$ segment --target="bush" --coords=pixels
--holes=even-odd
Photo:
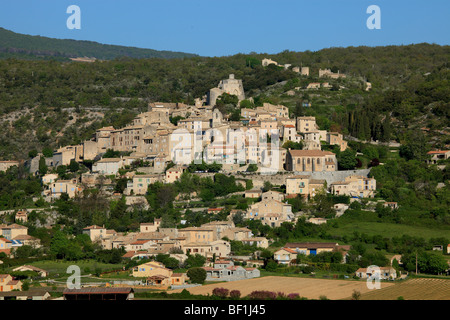
[[[216,296],[223,298],[226,298],[228,296],[229,292],[229,290],[225,288],[214,288],[212,292],[213,295]]]
[[[256,290],[251,292],[248,297],[253,300],[275,300],[277,296],[277,294],[273,292],[261,290],[260,291]]]
[[[299,299],[300,297],[301,296],[297,293],[291,293],[287,295],[287,298],[291,300]]]
[[[229,294],[231,298],[235,299],[239,299],[241,296],[241,292],[238,290],[231,290]]]
[[[361,294],[359,291],[354,290],[352,294],[352,300],[360,300]]]

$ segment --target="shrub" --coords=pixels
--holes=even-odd
[[[256,290],[251,292],[248,297],[253,300],[272,300],[276,299],[277,295],[276,293],[268,291],[261,290],[261,291]]]
[[[238,290],[231,290],[230,293],[229,292],[231,298],[235,299],[239,299],[241,295],[241,292]]]
[[[352,300],[359,300],[361,296],[361,293],[358,291],[354,290],[352,294]]]
[[[297,293],[291,293],[287,295],[287,298],[291,300],[299,299],[300,297],[301,296]]]
[[[212,292],[213,295],[216,296],[223,298],[227,297],[229,292],[229,290],[225,288],[214,288]]]

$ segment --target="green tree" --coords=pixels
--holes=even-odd
[[[36,149],[34,149],[30,151],[29,152],[28,154],[29,158],[33,158],[37,156],[38,152]]]
[[[206,270],[202,268],[198,267],[194,267],[189,269],[188,268],[187,275],[190,279],[192,283],[201,284],[202,284],[205,282],[207,275]]]
[[[206,259],[204,256],[197,254],[193,255],[188,255],[188,256],[184,263],[186,268],[190,269],[191,268],[202,267],[206,261]]]
[[[42,152],[44,156],[44,157],[49,158],[53,157],[53,149],[49,147],[44,147],[42,151]]]
[[[354,169],[357,163],[356,156],[356,151],[353,150],[349,148],[347,148],[347,149],[339,154],[337,158],[338,162],[338,165],[339,169],[344,170],[350,170]]]
[[[406,158],[404,159],[410,160],[414,159],[422,162],[427,159],[427,153],[430,148],[423,133],[419,130],[414,130],[408,133],[405,140],[405,143],[401,145],[399,152],[400,156]]]
[[[50,253],[54,258],[59,259],[64,259],[66,256],[67,252],[67,248],[69,244],[69,241],[66,235],[61,231],[56,231],[51,241],[50,246]]]
[[[48,168],[45,162],[45,158],[44,157],[40,157],[39,162],[39,172],[42,176],[43,175],[47,174]]]
[[[299,150],[303,149],[303,143],[301,142],[295,142],[288,140],[282,146],[283,148],[288,149]]]
[[[80,168],[80,166],[78,162],[72,159],[70,162],[69,166],[69,170],[74,173],[75,172],[77,172]]]

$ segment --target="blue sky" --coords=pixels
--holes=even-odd
[[[222,56],[253,52],[273,54],[286,50],[296,51],[317,50],[331,47],[397,45],[426,42],[449,45],[450,33],[450,0],[286,0],[82,0],[0,0],[0,27],[20,33],[65,39],[90,40],[102,43],[195,53],[204,56]],[[365,24],[369,16],[365,11],[369,5],[378,5],[381,10],[381,29],[369,30]],[[65,12],[70,5],[78,5],[81,10],[81,30],[69,30],[65,24],[70,15]]]

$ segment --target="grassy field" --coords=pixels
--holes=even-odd
[[[375,235],[379,235],[390,238],[400,236],[404,234],[417,237],[422,237],[426,239],[441,237],[448,237],[450,230],[406,225],[390,223],[368,222],[347,222],[339,224],[338,228],[331,228],[327,231],[332,235],[340,236],[349,235],[356,231],[360,233],[365,233],[371,236]]]
[[[79,261],[53,261],[45,260],[31,263],[31,265],[41,268],[49,272],[51,278],[66,278],[72,274],[67,273],[67,268],[72,265],[80,267],[81,275],[86,275],[96,273],[97,271],[104,272],[106,271],[122,269],[123,265],[121,264],[106,264],[91,260]]]

